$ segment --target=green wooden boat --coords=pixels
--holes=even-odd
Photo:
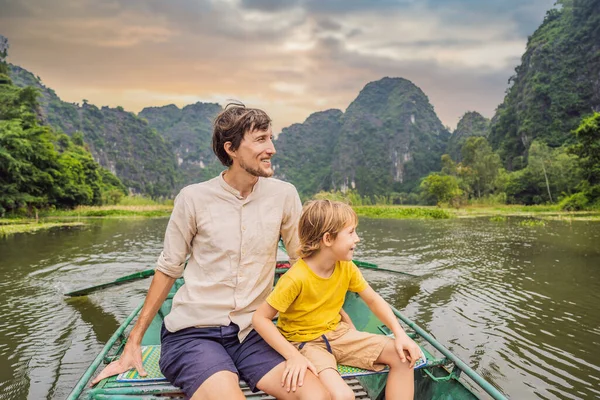
[[[180,389],[169,384],[160,373],[158,366],[160,350],[160,331],[163,319],[170,312],[173,295],[183,284],[183,280],[179,278],[146,332],[142,342],[144,366],[149,375],[145,378],[140,378],[134,370],[114,377],[105,379],[92,388],[88,387],[91,379],[103,363],[106,364],[119,357],[124,347],[127,335],[142,307],[141,303],[115,332],[75,386],[68,399],[157,400],[186,398]],[[448,400],[465,400],[491,398],[499,400],[506,397],[425,331],[397,310],[391,307],[409,334],[420,345],[428,360],[424,367],[415,371],[415,399]],[[386,373],[378,373],[338,366],[345,380],[353,389],[357,399],[384,400]],[[354,293],[348,293],[345,301],[344,308],[357,328],[364,331],[385,335],[390,333],[385,325],[374,316],[359,296]],[[274,399],[261,392],[252,393],[243,381],[239,383],[247,399]],[[276,279],[286,272],[286,268],[277,268]],[[441,355],[436,358],[434,352]]]

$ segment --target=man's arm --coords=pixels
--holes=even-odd
[[[186,200],[186,195],[183,190],[175,199],[174,206],[165,234],[164,247],[157,261],[157,267],[141,311],[137,321],[129,336],[121,357],[117,360],[111,363],[92,381],[92,385],[107,377],[124,372],[131,368],[135,367],[141,376],[147,375],[143,368],[141,354],[141,341],[152,320],[166,298],[176,279],[183,274],[185,260],[191,249],[191,241],[196,233],[195,214],[193,208]]]
[[[292,265],[298,260],[299,241],[298,234],[298,225],[302,209],[302,203],[295,187],[291,186],[286,196],[283,221],[281,226],[280,233],[289,258],[290,265]]]
[[[407,335],[400,325],[387,302],[369,286],[366,289],[358,293],[365,302],[369,308],[393,333],[395,337],[395,347],[402,362],[406,361],[405,350],[409,356],[410,367],[412,368],[421,355],[421,351],[418,345],[411,339]]]
[[[142,339],[151,322],[166,298],[176,279],[156,270],[147,294],[145,301],[137,321],[130,333],[121,357],[117,360],[112,362],[107,366],[101,372],[90,384],[94,385],[105,378],[122,373],[134,367],[142,377],[148,375],[142,366],[141,343]]]

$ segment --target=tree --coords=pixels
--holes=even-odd
[[[469,137],[466,141],[461,150],[463,158],[462,165],[471,169],[468,179],[469,184],[480,199],[483,195],[492,193],[494,189],[494,182],[501,167],[500,157],[493,152],[486,138],[482,137]]]
[[[580,185],[580,190],[584,191],[591,200],[600,198],[600,113],[596,112],[592,116],[585,118],[574,132],[577,141],[569,150],[569,152],[579,157],[579,164],[584,180]]]
[[[425,178],[420,184],[420,188],[422,195],[427,202],[435,202],[436,204],[452,202],[457,197],[461,196],[462,192],[459,188],[458,181],[456,177],[448,175],[441,175],[437,173],[432,173]]]
[[[594,115],[584,119],[574,133],[577,139],[577,143],[571,147],[570,151],[578,156],[580,160],[580,165],[583,171],[584,178],[592,185],[596,185],[600,184],[600,113],[595,113]]]
[[[528,166],[532,171],[538,170],[542,172],[544,177],[545,182],[548,195],[550,202],[553,202],[548,175],[548,169],[552,167],[552,156],[550,150],[546,144],[542,142],[538,141],[534,141],[531,145],[529,149]]]

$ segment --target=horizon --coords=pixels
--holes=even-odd
[[[40,0],[18,1],[0,0],[2,33],[10,44],[7,61],[31,72],[65,102],[80,103],[85,99],[97,106],[121,107],[137,115],[144,107],[159,107],[173,104],[179,108],[199,102],[225,105],[228,99],[236,99],[251,107],[263,108],[272,117],[274,134],[295,123],[303,123],[312,113],[333,109],[345,110],[367,84],[385,77],[408,79],[425,93],[442,123],[454,130],[460,117],[469,111],[475,111],[490,119],[504,98],[509,79],[520,62],[527,40],[542,22],[545,14],[554,4],[553,0],[534,0],[524,4],[515,0],[480,3],[467,0],[441,1],[437,0],[394,2],[390,0],[339,2],[252,0],[205,1],[195,2],[181,0],[167,4],[135,0],[116,0],[108,4],[64,0],[50,6]]]

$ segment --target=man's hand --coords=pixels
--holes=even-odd
[[[112,362],[104,368],[98,376],[93,379],[90,386],[93,386],[102,380],[108,377],[119,374],[133,368],[135,368],[140,376],[146,376],[147,374],[143,367],[141,349],[141,345],[129,340],[126,344],[123,352],[118,360]]]
[[[318,375],[316,368],[311,361],[298,352],[297,354],[286,360],[285,368],[282,376],[281,385],[285,387],[288,392],[295,392],[298,386],[302,386],[307,369],[313,372],[317,377]]]
[[[395,339],[395,347],[401,361],[403,362],[407,361],[410,362],[410,368],[413,368],[416,361],[420,358],[422,353],[421,350],[417,344],[404,333]]]

